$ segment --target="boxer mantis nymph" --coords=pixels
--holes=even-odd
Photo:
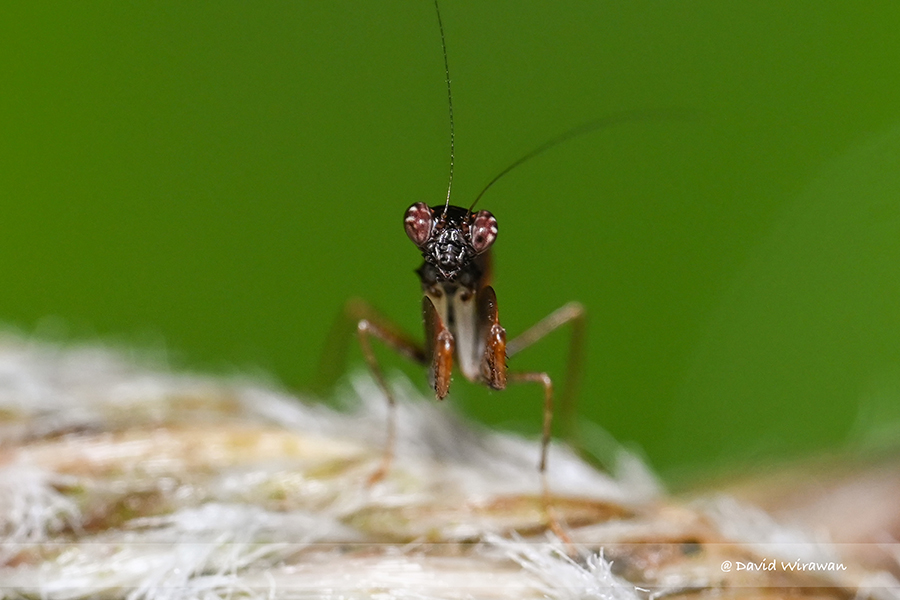
[[[386,397],[389,407],[385,447],[380,466],[369,478],[370,484],[379,481],[389,472],[394,454],[396,435],[396,400],[373,350],[371,340],[377,339],[396,352],[428,368],[429,382],[438,400],[444,399],[449,391],[454,362],[465,378],[499,391],[511,383],[534,383],[543,389],[543,412],[540,459],[538,465],[543,504],[548,526],[558,533],[562,531],[552,511],[552,502],[546,476],[554,405],[553,383],[547,372],[507,369],[507,361],[551,332],[567,324],[572,326],[565,386],[562,396],[566,416],[572,418],[572,399],[580,373],[586,321],[584,307],[576,301],[566,304],[518,336],[508,341],[505,329],[500,325],[496,295],[491,285],[491,250],[498,233],[497,220],[488,210],[474,210],[482,195],[503,176],[526,161],[571,138],[610,125],[646,116],[642,114],[623,113],[590,122],[561,134],[529,152],[504,169],[485,186],[468,208],[451,205],[454,153],[453,107],[445,37],[438,5],[435,1],[443,53],[450,120],[450,173],[447,195],[444,203],[431,206],[423,202],[413,203],[404,214],[404,227],[407,235],[422,254],[424,261],[417,271],[423,290],[422,311],[425,328],[424,344],[419,342],[366,302],[358,299],[348,302],[341,323],[355,325],[360,346],[369,370]],[[335,331],[323,358],[320,389],[335,379],[346,346],[347,332]]]

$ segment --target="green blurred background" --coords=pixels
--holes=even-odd
[[[891,446],[900,435],[900,2],[823,2],[484,2],[445,0],[442,7],[453,85],[457,140],[455,200],[465,206],[489,179],[527,150],[580,123],[627,110],[689,109],[700,115],[691,121],[650,120],[618,126],[570,142],[518,168],[481,201],[500,221],[495,284],[505,327],[514,335],[569,300],[581,300],[590,310],[589,350],[580,413],[644,452],[654,467],[670,478],[714,465],[745,464],[837,448]],[[348,297],[362,296],[419,334],[418,254],[402,232],[402,212],[413,201],[441,202],[448,168],[446,94],[436,19],[430,0],[362,2],[178,2],[3,3],[0,9],[0,319],[21,332],[71,340],[104,340],[165,350],[177,369],[264,373],[295,391],[310,381],[332,320]],[[540,427],[540,398],[533,388],[493,394],[457,379],[450,401],[487,422],[535,434]],[[562,372],[566,336],[561,333],[516,358],[513,367]],[[387,363],[424,381],[424,375],[381,352]],[[355,349],[348,370],[362,361]]]

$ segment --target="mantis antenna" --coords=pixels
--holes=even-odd
[[[437,15],[442,49],[445,69],[445,77],[447,89],[449,112],[450,138],[450,154],[449,177],[448,187],[444,215],[449,207],[452,187],[453,178],[455,147],[455,141],[451,84],[447,51],[443,26],[439,8],[437,0],[433,0]]]

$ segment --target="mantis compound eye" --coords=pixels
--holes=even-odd
[[[496,219],[489,211],[481,210],[473,216],[470,234],[471,244],[476,253],[479,254],[487,250],[495,241],[498,232]]]
[[[416,246],[422,247],[430,237],[433,225],[431,209],[423,202],[418,202],[409,207],[405,213],[404,224],[406,233]]]

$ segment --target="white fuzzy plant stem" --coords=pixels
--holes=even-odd
[[[127,359],[123,353],[96,347],[64,348],[9,336],[0,340],[0,596],[12,598],[294,598],[627,599],[692,590],[691,594],[777,596],[784,587],[830,590],[819,597],[847,597],[891,588],[889,576],[860,569],[790,578],[730,576],[720,570],[722,559],[750,559],[764,551],[793,553],[801,538],[760,548],[767,540],[733,539],[753,532],[737,526],[742,510],[727,503],[731,539],[714,519],[723,512],[721,501],[698,507],[677,506],[660,498],[651,475],[633,458],[616,478],[596,471],[562,447],[552,447],[550,481],[555,507],[574,542],[568,546],[546,534],[537,473],[538,442],[505,434],[475,430],[398,378],[392,382],[399,399],[397,458],[388,476],[372,487],[365,482],[381,461],[386,403],[368,377],[356,376],[345,395],[355,409],[342,413],[250,381],[174,373]],[[830,548],[804,545],[804,556],[832,556]],[[754,531],[759,531],[759,514],[750,511]]]

